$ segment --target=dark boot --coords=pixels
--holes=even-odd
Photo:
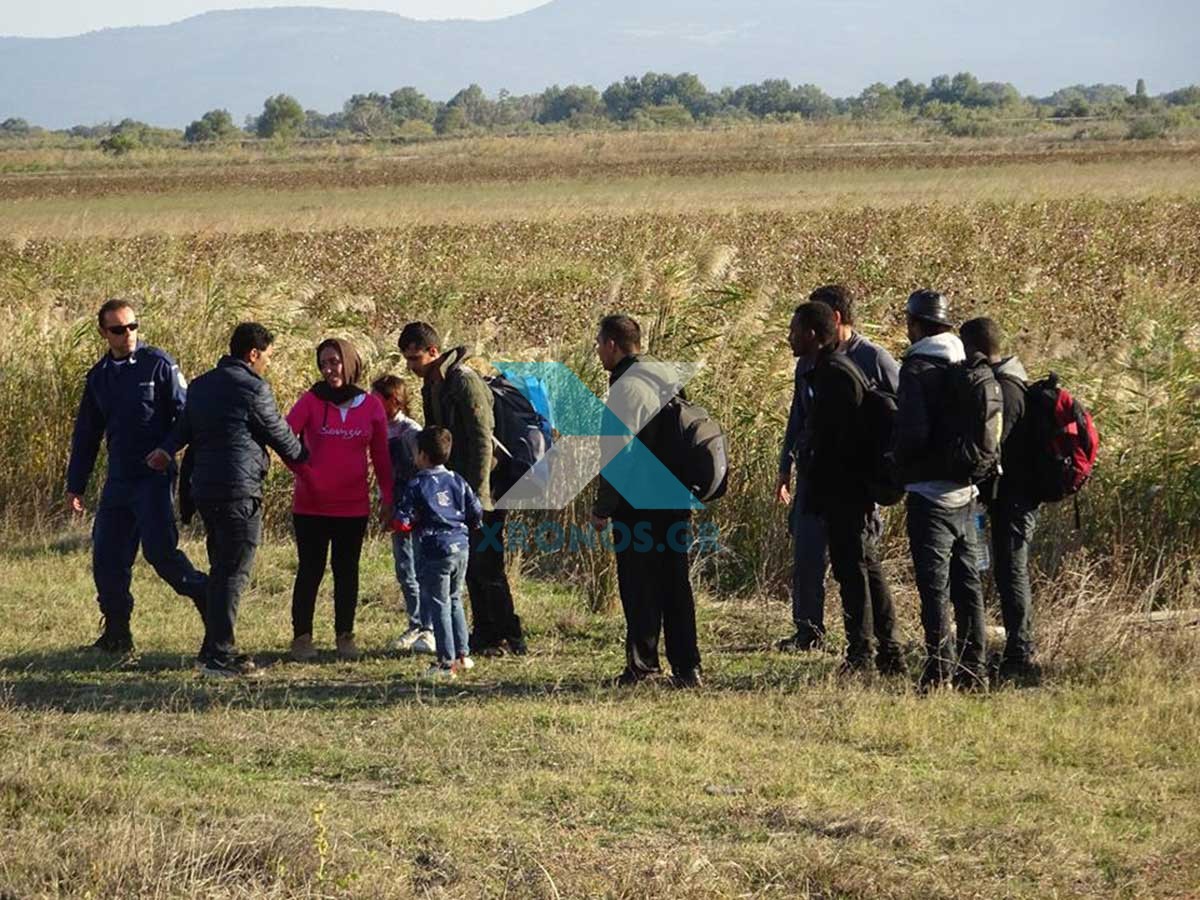
[[[98,639],[92,644],[92,648],[102,652],[117,655],[129,654],[133,649],[133,643],[130,626],[128,619],[121,620],[107,616],[102,616],[102,632]]]

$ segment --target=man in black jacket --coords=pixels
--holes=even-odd
[[[627,626],[625,670],[614,680],[618,686],[631,686],[661,672],[658,646],[660,631],[664,634],[666,654],[676,687],[692,688],[701,686],[701,661],[698,646],[694,599],[689,572],[690,508],[663,509],[653,496],[627,498],[603,476],[599,477],[591,524],[599,532],[612,525],[620,597]],[[637,452],[631,435],[665,465],[666,444],[660,413],[666,399],[678,391],[668,365],[641,356],[641,329],[629,315],[611,315],[601,320],[596,341],[597,354],[611,381],[607,409],[624,423],[630,435],[608,437],[624,446],[620,454]],[[613,463],[634,463],[632,456]]]
[[[819,514],[824,518],[832,569],[841,591],[847,646],[845,670],[850,673],[869,670],[874,663],[883,674],[903,674],[905,670],[899,641],[893,601],[879,558],[880,521],[867,486],[867,476],[872,470],[871,452],[882,452],[882,448],[871,448],[864,439],[863,404],[869,388],[865,377],[855,363],[838,350],[837,320],[831,307],[818,301],[798,306],[795,318],[799,346],[804,355],[813,358],[813,367],[805,378],[812,398],[807,425],[806,458],[801,460],[808,488],[805,512]]]
[[[989,512],[994,575],[1006,634],[1006,645],[1000,661],[998,674],[1001,681],[1035,682],[1039,673],[1033,661],[1032,616],[1032,594],[1028,567],[1031,541],[1036,527],[1038,505],[1028,479],[1033,455],[1031,430],[1026,415],[1027,372],[1017,356],[1002,357],[1003,335],[998,323],[988,318],[976,318],[962,324],[960,333],[967,355],[981,354],[987,358],[999,382],[1003,397],[1002,461],[999,482],[985,486],[982,493]]]
[[[947,300],[937,292],[919,289],[908,298],[906,312],[910,345],[903,358],[900,374],[894,455],[897,472],[907,491],[907,527],[921,607],[927,659],[921,678],[922,689],[934,688],[952,678],[957,686],[967,688],[986,686],[985,644],[986,638],[982,588],[977,566],[977,543],[973,504],[979,491],[971,483],[954,479],[949,447],[957,440],[950,414],[949,369],[967,361],[961,340],[954,333]],[[953,605],[957,632],[957,646],[952,646],[946,615],[946,599]]]
[[[274,337],[264,326],[253,322],[238,324],[231,337],[229,355],[221,358],[215,368],[197,378],[191,385],[183,412],[169,438],[146,458],[152,468],[163,470],[177,451],[190,444],[192,454],[191,495],[205,525],[210,566],[206,613],[206,633],[200,656],[203,675],[220,677],[253,674],[253,661],[237,652],[234,632],[239,600],[247,582],[262,532],[262,484],[269,466],[268,446],[289,462],[302,462],[308,455],[277,409],[270,387],[262,377],[269,363]]]

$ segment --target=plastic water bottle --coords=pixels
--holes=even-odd
[[[978,508],[975,515],[975,523],[977,543],[977,570],[981,572],[989,570],[991,564],[990,553],[990,543],[988,531],[988,522],[986,512]]]

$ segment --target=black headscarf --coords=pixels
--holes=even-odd
[[[348,340],[337,338],[330,338],[322,341],[316,348],[317,365],[320,370],[320,357],[323,350],[333,346],[338,352],[342,361],[344,382],[340,388],[332,388],[324,378],[315,383],[311,390],[320,399],[338,405],[342,404],[365,392],[358,384],[362,377],[362,363],[361,358],[353,344]]]

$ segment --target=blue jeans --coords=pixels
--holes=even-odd
[[[468,633],[462,598],[468,559],[467,547],[453,548],[447,554],[438,554],[425,547],[418,555],[418,572],[420,587],[420,601],[422,609],[428,608],[434,632],[438,662],[445,665],[451,663],[457,658],[469,655]]]
[[[986,634],[982,588],[977,566],[977,534],[974,502],[952,509],[939,506],[915,493],[909,493],[907,500],[907,527],[921,608],[927,658],[923,680],[930,683],[940,682],[951,676],[967,675],[979,678],[984,675]],[[946,613],[947,599],[953,608],[957,633],[957,646],[952,645]]]
[[[804,479],[796,478],[790,526],[793,543],[792,615],[797,635],[805,639],[821,639],[824,635],[825,578],[828,566],[827,527],[823,516],[804,512],[806,487]]]
[[[992,550],[995,582],[1000,598],[1001,614],[1007,637],[1004,659],[1014,662],[1027,662],[1032,658],[1034,650],[1032,632],[1032,596],[1029,573],[1029,559],[1030,547],[1037,521],[1037,509],[1035,504],[1011,499],[996,499],[990,509]]]
[[[168,473],[149,473],[137,479],[108,481],[105,485],[93,525],[93,574],[101,610],[105,615],[117,620],[128,621],[134,602],[131,592],[132,568],[140,544],[144,557],[160,577],[178,594],[189,597],[203,617],[206,601],[208,576],[196,569],[178,545],[178,532],[172,498],[174,470]]]
[[[392,540],[393,558],[396,578],[404,596],[409,629],[432,630],[432,624],[427,607],[421,603],[417,556],[420,547],[417,538],[393,533]]]

